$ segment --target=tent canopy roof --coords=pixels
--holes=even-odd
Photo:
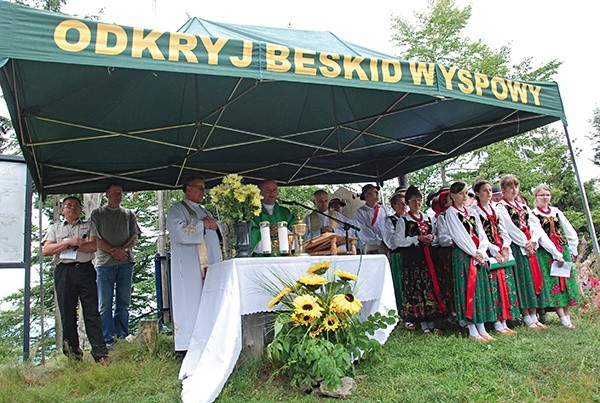
[[[77,19],[0,1],[0,81],[25,159],[41,194],[103,191],[107,184],[119,180],[127,190],[179,188],[183,178],[191,174],[204,176],[210,184],[228,173],[238,173],[254,181],[271,178],[288,185],[383,181],[565,118],[557,83],[521,82],[433,64],[405,61],[344,42],[331,33],[223,24],[192,18],[177,32],[164,32]]]

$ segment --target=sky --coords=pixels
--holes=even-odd
[[[493,0],[479,1],[455,0],[455,4],[461,7],[472,5],[472,14],[464,33],[473,40],[480,39],[492,48],[510,44],[512,60],[516,63],[529,56],[533,57],[534,66],[556,59],[563,62],[555,79],[559,86],[568,123],[568,130],[575,147],[583,150],[576,160],[579,172],[584,181],[600,177],[600,168],[591,163],[592,153],[588,136],[593,130],[590,122],[596,107],[600,105],[600,81],[591,74],[600,63],[600,55],[595,48],[595,42],[600,36],[600,2],[542,0]],[[222,0],[216,1],[166,0],[68,0],[62,12],[79,16],[99,14],[102,22],[172,31],[178,30],[191,16],[217,22],[322,31],[329,31],[346,41],[392,55],[401,56],[400,51],[392,42],[391,15],[398,16],[415,22],[413,12],[426,12],[427,0],[369,2],[349,0],[343,2],[306,0],[294,2],[269,0],[263,1]],[[0,297],[23,286],[22,270],[0,270]],[[562,132],[562,124],[553,124],[555,128]],[[32,272],[32,278],[37,279],[37,274]]]

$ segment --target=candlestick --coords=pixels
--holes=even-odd
[[[271,246],[270,227],[270,223],[267,221],[263,221],[259,223],[260,231],[260,236],[261,238],[260,243],[263,255],[270,255],[272,250]]]
[[[283,256],[289,254],[289,246],[288,235],[287,222],[282,221],[277,223],[278,234],[279,246],[280,254]]]

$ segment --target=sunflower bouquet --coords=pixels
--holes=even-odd
[[[274,375],[284,375],[290,379],[292,385],[307,390],[317,387],[321,382],[328,390],[334,390],[342,384],[342,378],[346,376],[354,376],[354,361],[366,358],[380,347],[379,342],[371,337],[378,329],[384,328],[395,323],[395,316],[392,310],[389,317],[377,313],[362,321],[360,315],[363,303],[355,296],[355,286],[358,279],[357,275],[339,270],[330,273],[331,262],[321,262],[310,267],[305,276],[299,278],[295,283],[282,281],[282,289],[273,291],[274,298],[268,303],[269,309],[279,308],[274,324],[274,338],[267,348],[268,358],[278,366]]]

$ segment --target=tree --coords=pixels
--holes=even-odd
[[[481,39],[473,41],[462,34],[471,16],[471,7],[458,8],[453,0],[429,0],[427,12],[414,12],[416,22],[413,26],[409,20],[398,17],[392,17],[392,26],[398,32],[392,37],[403,51],[403,58],[441,64],[481,72],[489,75],[530,80],[544,80],[552,77],[561,63],[554,59],[538,67],[532,66],[532,58],[527,58],[511,68],[510,59],[511,49],[509,45],[505,45],[496,50],[489,48]],[[498,151],[504,151],[501,146],[492,145],[483,150],[479,150],[456,159],[444,162],[443,166],[436,168],[429,167],[408,176],[411,181],[429,191],[430,187],[445,181],[443,176],[441,181],[432,180],[430,176],[444,170],[451,172],[464,167],[466,162],[477,160],[483,163],[482,156]],[[528,135],[523,135],[509,141],[508,147],[527,148],[527,144],[534,142]],[[525,143],[519,146],[519,142]]]
[[[28,6],[34,8],[46,10],[56,12],[60,12],[63,5],[66,4],[67,0],[16,0],[16,3]]]
[[[428,8],[426,12],[415,12],[416,23],[412,25],[408,19],[392,16],[392,28],[397,31],[392,37],[402,51],[402,58],[440,64],[450,67],[456,67],[491,75],[524,80],[546,80],[551,78],[562,63],[556,60],[552,60],[537,67],[532,67],[532,58],[526,58],[516,65],[510,68],[510,57],[511,49],[509,45],[505,45],[495,50],[491,48],[480,39],[473,41],[462,34],[471,16],[471,5],[461,9],[456,6],[454,0],[428,0]]]
[[[589,137],[592,141],[594,145],[594,154],[593,161],[596,165],[600,166],[600,108],[596,107],[595,112],[594,110],[594,115],[591,121],[594,131]]]
[[[471,41],[462,34],[471,16],[471,7],[457,8],[453,0],[429,0],[426,12],[415,12],[416,23],[412,24],[406,19],[392,16],[392,26],[397,32],[392,36],[403,51],[403,58],[447,65],[484,73],[488,75],[530,81],[550,81],[563,63],[555,59],[536,66],[530,56],[515,64],[511,64],[511,49],[508,44],[493,50],[481,40]],[[541,183],[548,183],[553,190],[553,203],[562,209],[580,233],[588,232],[582,202],[576,182],[566,141],[562,135],[546,127],[538,130],[492,144],[444,163],[444,168],[454,180],[461,179],[471,183],[477,178],[485,178],[496,184],[501,176],[508,173],[514,174],[520,179],[523,192],[531,197],[530,190]],[[420,187],[425,194],[442,181],[436,179],[441,167],[428,167],[408,175],[411,183]],[[596,180],[585,185],[589,203],[595,223],[600,217],[600,198]],[[596,144],[594,162],[600,166],[600,143],[597,139],[600,134],[600,110],[596,109],[592,123],[596,131],[591,138]]]

